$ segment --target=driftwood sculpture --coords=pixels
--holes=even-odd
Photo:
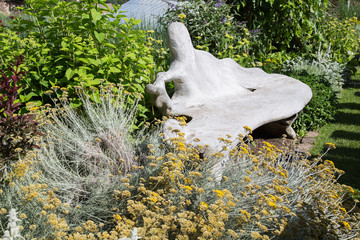
[[[189,121],[186,126],[180,126],[176,120],[170,119],[165,124],[165,133],[171,136],[171,131],[167,130],[169,126],[184,132],[187,141],[191,142],[196,138],[200,139],[200,144],[208,144],[212,150],[218,150],[219,138],[229,134],[233,136],[231,140],[235,140],[238,134],[246,135],[247,131],[243,126],[247,126],[254,130],[261,127],[269,133],[280,136],[285,134],[290,138],[295,138],[296,134],[291,126],[298,114],[310,100],[312,96],[312,91],[307,85],[295,79],[279,74],[268,74],[257,68],[244,68],[231,59],[218,59],[209,53],[204,51],[194,49],[188,31],[182,23],[176,22],[170,25],[168,29],[168,37],[172,58],[172,62],[168,71],[159,73],[154,83],[147,85],[146,90],[152,95],[155,105],[164,115],[181,116],[186,116]],[[175,87],[173,96],[170,98],[165,88],[165,84],[172,81]]]

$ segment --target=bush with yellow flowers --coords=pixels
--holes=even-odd
[[[345,239],[358,236],[360,216],[342,206],[343,196],[339,194],[353,190],[335,183],[341,171],[337,170],[331,161],[324,161],[320,158],[312,161],[307,160],[305,156],[290,149],[278,149],[267,142],[255,153],[250,146],[251,136],[239,136],[237,146],[226,137],[218,140],[223,147],[221,152],[206,155],[206,146],[186,142],[184,133],[174,129],[172,138],[160,132],[161,121],[155,123],[153,130],[146,129],[135,132],[131,127],[136,106],[126,104],[126,97],[121,88],[113,85],[103,85],[100,90],[93,89],[93,101],[78,88],[78,93],[83,102],[83,110],[69,108],[66,89],[58,90],[57,108],[42,107],[37,120],[42,123],[46,135],[39,139],[40,149],[27,152],[25,157],[12,165],[0,190],[0,237],[7,240],[11,232],[27,239],[120,239],[124,238],[139,239],[205,239]],[[178,118],[184,124],[184,118]]]

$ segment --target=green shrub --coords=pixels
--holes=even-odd
[[[164,17],[160,18],[159,22],[165,29],[172,22],[180,21],[184,23],[188,30],[192,39],[193,46],[198,49],[205,50],[220,58],[230,57],[238,61],[243,65],[248,65],[251,61],[250,55],[254,54],[250,50],[251,36],[250,32],[246,29],[244,24],[236,21],[231,13],[229,5],[222,1],[213,1],[195,0],[193,1],[185,2],[169,8]]]
[[[316,58],[311,60],[306,60],[300,57],[290,60],[286,61],[282,66],[282,71],[286,74],[303,75],[316,78],[316,82],[321,83],[328,87],[332,89],[335,94],[340,94],[344,81],[342,74],[344,70],[344,65],[337,62],[331,60],[332,58],[330,53],[330,49],[324,53],[318,51]]]
[[[322,50],[326,50],[327,48],[331,48],[332,60],[345,64],[351,60],[357,54],[360,49],[359,42],[360,35],[359,26],[360,21],[356,18],[346,19],[341,20],[341,19],[335,17],[329,16],[326,23],[322,25],[319,31],[321,32],[319,39],[322,43]],[[314,42],[313,46],[316,44]],[[317,42],[317,47],[319,44]]]
[[[229,2],[234,2],[233,9],[236,13],[237,17],[240,21],[246,21],[247,27],[251,30],[257,29],[261,32],[262,38],[261,40],[269,53],[274,47],[277,51],[282,50],[301,51],[308,42],[312,42],[313,37],[319,34],[318,27],[324,22],[328,5],[328,1],[326,0],[319,1],[315,0],[298,0],[294,1],[280,0],[264,0],[256,1],[248,0],[244,1],[240,0],[230,1]]]
[[[268,55],[276,52],[293,53],[308,58],[314,58],[314,52],[321,46],[321,50],[326,51],[330,47],[333,60],[345,64],[352,59],[359,50],[358,38],[359,40],[358,21],[356,18],[348,19],[339,19],[332,14],[328,13],[328,1],[304,0],[291,1],[279,0],[280,1],[268,0],[254,1],[250,0],[242,1],[228,1],[234,3],[232,10],[239,21],[245,21],[248,29],[252,32],[257,32],[251,45],[257,61],[263,62],[270,57]]]
[[[317,76],[313,75],[289,75],[303,82],[309,86],[312,90],[313,94],[312,98],[302,111],[299,116],[292,125],[295,130],[300,136],[304,136],[306,132],[311,131],[317,130],[321,127],[330,122],[334,120],[336,109],[335,105],[337,102],[337,95],[332,89],[321,82],[321,78]]]
[[[313,90],[313,95],[309,104],[305,106],[305,107],[300,115],[293,124],[293,126],[298,134],[302,137],[307,131],[316,130],[333,120],[334,120],[336,110],[335,105],[341,93],[342,87],[344,83],[343,73],[345,69],[344,65],[332,60],[332,56],[329,49],[324,53],[319,49],[315,58],[311,60],[307,60],[300,57],[286,61],[284,63],[279,71],[284,74],[295,78],[307,84]]]
[[[114,15],[120,10],[116,7],[112,10],[108,9],[104,0],[79,1],[29,0],[22,10],[23,15],[30,16],[30,20],[15,18],[7,28],[0,30],[0,44],[6,47],[0,49],[1,61],[1,66],[7,66],[14,52],[22,54],[27,58],[23,67],[29,74],[22,81],[23,87],[20,97],[22,102],[34,101],[39,104],[51,102],[45,93],[54,86],[65,87],[69,88],[69,97],[73,97],[73,105],[77,107],[80,103],[76,98],[73,87],[81,83],[85,86],[94,86],[99,85],[101,81],[117,83],[121,82],[127,92],[143,94],[145,85],[151,82],[155,72],[155,64],[151,53],[152,49],[147,41],[146,32],[132,28],[141,20],[127,20],[123,14]],[[146,111],[144,100],[138,104],[140,119],[144,120]],[[135,96],[128,98],[133,101]],[[108,14],[103,14],[104,10]]]

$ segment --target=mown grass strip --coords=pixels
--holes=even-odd
[[[345,171],[345,174],[340,178],[339,182],[346,184],[359,189],[360,187],[360,73],[358,70],[358,73],[347,86],[345,86],[342,92],[342,95],[337,106],[337,113],[334,120],[336,121],[321,128],[320,133],[315,142],[313,147],[310,151],[312,155],[316,156],[325,151],[325,143],[330,142],[334,143],[336,145],[336,149],[330,151],[325,158],[333,161],[336,167]]]

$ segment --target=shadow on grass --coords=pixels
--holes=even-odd
[[[343,109],[356,110],[360,110],[360,103],[339,103],[335,106],[339,109]]]
[[[360,140],[360,133],[358,132],[353,132],[341,130],[336,130],[331,134],[331,138],[340,139],[354,140],[356,141]]]
[[[356,125],[360,126],[360,116],[359,114],[351,113],[347,113],[340,111],[343,109],[338,108],[339,110],[335,117],[335,122],[341,124]]]
[[[343,101],[337,104],[337,113],[335,116],[335,121],[334,125],[335,127],[330,136],[330,141],[336,144],[336,149],[330,151],[325,157],[327,159],[332,160],[337,168],[345,171],[345,173],[339,180],[340,183],[346,184],[356,188],[360,188],[360,115],[360,102],[358,96],[360,96],[359,86],[353,87],[346,90]]]
[[[345,171],[345,173],[339,180],[340,183],[346,184],[356,188],[359,188],[360,180],[360,149],[351,148],[345,147],[337,147],[337,148],[328,152],[326,156],[325,155],[325,159],[329,159],[332,160],[337,168]]]

